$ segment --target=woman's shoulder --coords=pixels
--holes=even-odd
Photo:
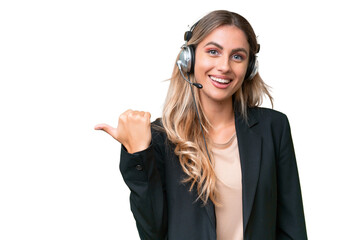
[[[163,142],[164,142],[165,139],[167,139],[166,131],[165,130],[162,123],[162,119],[160,118],[158,118],[152,122],[151,125],[152,138],[158,141]]]
[[[162,120],[162,118],[158,118],[152,122],[151,123],[152,127],[156,126],[159,127],[163,127]]]
[[[260,123],[265,123],[287,125],[288,123],[288,119],[286,115],[282,112],[273,109],[261,107],[252,107],[254,108],[249,108],[248,114],[250,119],[251,118]]]
[[[287,118],[286,114],[277,110],[272,109],[263,107],[252,107],[254,108],[249,108],[249,114],[253,114],[254,116],[261,117],[261,116],[263,117],[280,118]]]
[[[152,122],[151,123],[151,127],[152,131],[157,132],[155,133],[165,132],[162,122],[162,118],[158,118]]]

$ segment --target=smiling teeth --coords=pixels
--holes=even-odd
[[[230,80],[218,78],[211,76],[210,77],[211,79],[217,82],[226,84],[230,82]]]

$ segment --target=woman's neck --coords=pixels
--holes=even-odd
[[[212,127],[209,129],[209,133],[210,137],[214,142],[218,143],[227,142],[228,138],[232,137],[235,131],[235,125],[233,105],[232,99],[221,102],[215,102],[203,101],[202,104],[203,110]]]
[[[215,101],[210,101],[207,99],[203,98],[200,96],[203,111],[207,118],[210,122],[212,126],[216,126],[226,124],[233,121],[234,116],[233,103],[231,98],[228,99],[224,101],[219,102]]]

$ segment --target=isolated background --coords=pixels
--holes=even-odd
[[[358,65],[360,35],[358,28],[360,18],[354,1],[255,1],[211,1],[108,1],[63,0],[59,1],[9,1],[0,1],[0,235],[0,239],[138,239],[135,222],[130,211],[129,192],[118,170],[120,145],[105,133],[92,130],[95,124],[104,122],[116,126],[118,115],[130,108],[152,112],[152,120],[160,116],[168,84],[165,80],[169,78],[177,55],[183,42],[183,34],[193,23],[212,10],[225,9],[240,13],[250,21],[254,28],[261,46],[259,57],[261,76],[271,86],[275,102],[274,108],[287,114],[291,124],[300,175],[309,239],[360,239],[359,226],[359,129]],[[263,105],[269,107],[269,101]]]

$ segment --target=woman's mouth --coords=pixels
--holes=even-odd
[[[231,82],[232,81],[228,79],[220,78],[213,76],[209,76],[210,78],[211,79],[216,82],[224,84],[227,84]]]
[[[219,89],[225,89],[229,86],[232,81],[231,79],[225,77],[217,76],[216,77],[211,75],[209,75],[209,77],[213,86]]]

